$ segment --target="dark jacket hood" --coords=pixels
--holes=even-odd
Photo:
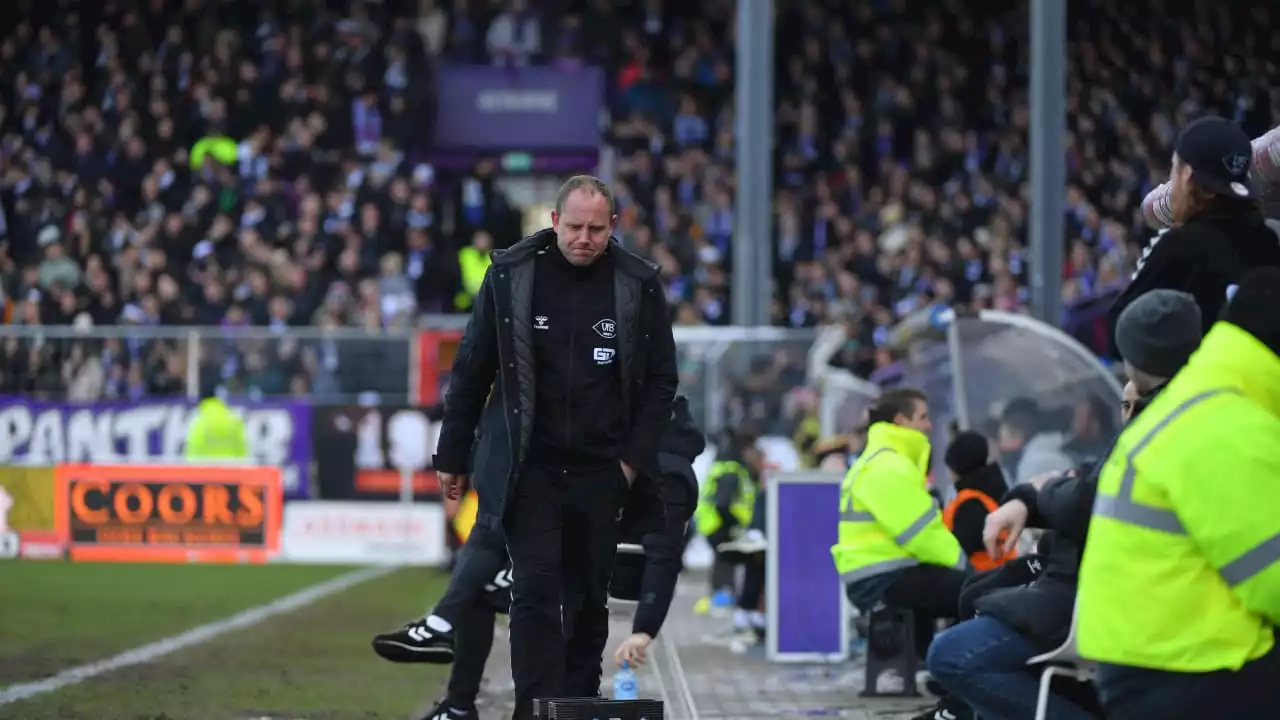
[[[955,481],[955,490],[976,490],[984,493],[997,502],[1004,496],[1008,489],[1003,472],[998,464],[989,463],[981,467],[958,476]]]

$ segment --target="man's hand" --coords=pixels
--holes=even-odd
[[[458,475],[442,472],[437,472],[437,476],[442,494],[447,500],[459,500],[467,481],[467,475]]]
[[[1027,522],[1029,515],[1029,508],[1020,500],[1012,500],[988,515],[986,519],[983,534],[983,540],[985,548],[992,558],[999,558],[1013,550]]]
[[[624,461],[619,461],[620,467],[626,480],[628,487],[632,485],[635,479],[636,475],[635,471]]]
[[[646,662],[646,652],[653,639],[650,635],[643,633],[634,633],[621,642],[615,653],[615,661],[620,667],[625,660],[633,668],[642,665]]]

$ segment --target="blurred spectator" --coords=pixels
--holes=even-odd
[[[0,277],[8,321],[27,326],[133,325],[149,329],[129,344],[30,333],[6,342],[2,354],[14,363],[5,374],[6,391],[66,392],[76,399],[185,393],[186,361],[174,334],[149,328],[199,324],[226,328],[354,325],[370,330],[412,327],[417,310],[449,310],[458,280],[452,227],[435,216],[436,176],[422,155],[430,147],[432,54],[444,45],[449,14],[431,2],[374,4],[359,2],[296,6],[282,16],[269,4],[188,2],[108,3],[92,11],[64,0],[25,17],[0,44]],[[395,361],[392,347],[364,345],[366,361],[384,364],[335,374],[337,352],[303,353],[269,337],[221,342],[211,333],[201,367],[207,381],[272,396],[311,386],[351,396],[365,391],[407,392],[407,353]]]
[[[774,223],[771,229],[735,227],[734,0],[552,3],[415,0],[276,5],[234,1],[130,4],[109,0],[89,12],[69,0],[52,0],[0,40],[0,282],[9,318],[19,324],[64,324],[85,312],[94,324],[250,326],[404,327],[416,312],[451,312],[468,287],[457,259],[484,232],[498,250],[520,237],[520,213],[504,193],[501,166],[489,158],[461,177],[440,176],[425,161],[431,142],[436,62],[514,65],[595,63],[607,68],[608,158],[619,204],[618,238],[658,263],[678,323],[729,325],[734,238],[747,231],[771,238],[775,264],[772,320],[788,328],[843,322],[851,338],[833,362],[864,376],[897,360],[885,345],[889,329],[912,311],[936,302],[1020,311],[1026,305],[1028,189],[1027,2],[790,1],[778,4],[775,67],[776,122]],[[1208,111],[1237,121],[1255,138],[1280,122],[1270,88],[1276,65],[1269,4],[1129,4],[1112,0],[1081,0],[1070,5],[1066,217],[1068,246],[1062,273],[1070,333],[1105,352],[1104,311],[1129,276],[1148,233],[1138,209],[1141,197],[1167,178],[1175,130]],[[801,378],[803,348],[760,347],[731,381],[730,417],[759,419]],[[328,354],[285,376],[354,395],[398,370],[337,372]],[[107,386],[136,366],[128,352],[106,367]],[[68,349],[47,357],[60,378]]]

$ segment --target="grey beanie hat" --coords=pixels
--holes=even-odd
[[[1124,309],[1119,316],[1116,325],[1116,344],[1122,358],[1139,371],[1158,378],[1173,378],[1200,344],[1202,337],[1201,312],[1193,296],[1187,293],[1166,289],[1155,289],[1143,294]]]

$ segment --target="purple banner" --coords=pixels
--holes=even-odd
[[[597,150],[600,140],[600,110],[604,95],[605,72],[596,66],[571,69],[544,67],[509,68],[475,65],[447,65],[440,69],[438,81],[438,110],[435,144],[441,150],[467,149],[493,151]]]
[[[844,590],[834,567],[830,548],[837,542],[840,487],[838,475],[823,473],[796,473],[789,476],[775,476],[769,490],[776,514],[769,518],[775,522],[769,529],[770,540],[777,545],[768,561],[773,571],[769,580],[770,603],[767,610],[776,616],[773,653],[778,659],[787,656],[811,660],[839,658],[845,653],[847,640]]]
[[[81,404],[42,401],[19,397],[0,397],[0,464],[50,465],[60,463],[136,463],[181,462],[190,412],[194,404],[184,400],[151,400]],[[311,450],[311,408],[306,402],[236,402],[230,404],[243,411],[252,463],[282,468],[286,498],[309,498]]]

